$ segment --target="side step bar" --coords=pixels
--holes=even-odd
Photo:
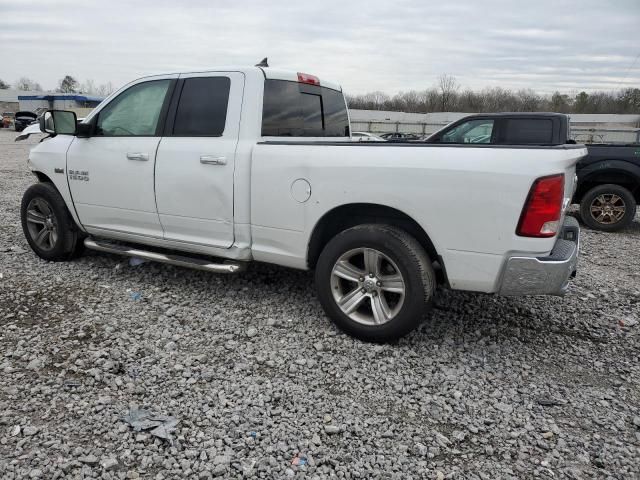
[[[238,273],[246,269],[246,264],[242,262],[236,262],[225,260],[224,263],[213,263],[204,259],[184,256],[167,254],[143,250],[90,238],[85,238],[84,243],[86,248],[98,251],[127,256],[141,258],[147,260],[216,273],[223,273],[227,274]]]

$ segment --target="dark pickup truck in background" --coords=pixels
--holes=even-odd
[[[573,201],[580,204],[580,214],[584,223],[592,228],[607,231],[619,230],[631,224],[636,214],[636,208],[640,201],[640,144],[625,145],[607,144],[586,144],[589,154],[577,164],[578,185]]]
[[[576,167],[578,182],[573,202],[580,204],[580,215],[583,222],[591,228],[606,231],[614,231],[629,226],[635,217],[637,205],[640,204],[640,144],[625,145],[617,144],[587,144],[588,155],[579,161]],[[428,137],[425,141],[429,143],[461,143],[527,145],[557,145],[576,142],[570,139],[570,124],[568,115],[556,113],[498,113],[496,114],[481,114],[468,116],[450,124]]]

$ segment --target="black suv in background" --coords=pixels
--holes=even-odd
[[[36,113],[28,111],[20,111],[15,113],[14,122],[15,131],[19,132],[23,130],[29,125],[33,123],[37,120],[38,116]]]
[[[606,231],[615,231],[628,226],[634,219],[637,206],[640,202],[640,144],[625,145],[605,144],[587,144],[588,155],[579,161],[576,167],[578,182],[573,202],[580,204],[580,215],[583,222],[591,228]],[[550,113],[499,113],[472,115],[454,122],[428,137],[425,142],[429,143],[500,144],[541,146],[546,145],[559,145],[576,142],[570,139],[569,118],[566,114]]]

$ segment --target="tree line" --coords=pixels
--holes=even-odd
[[[556,92],[550,95],[542,95],[530,89],[513,90],[497,87],[480,90],[463,89],[453,76],[444,75],[439,78],[437,85],[422,91],[401,92],[391,96],[379,91],[358,95],[347,95],[348,108],[355,109],[397,111],[417,113],[442,112],[449,111],[475,113],[506,112],[525,112],[550,111],[564,113],[609,114],[640,114],[640,88],[627,88],[612,92],[598,92],[588,93],[583,91],[571,94]]]
[[[347,95],[347,100],[350,108],[355,109],[381,110],[420,113],[453,111],[474,113],[507,111],[520,112],[550,111],[563,113],[624,114],[640,114],[640,88],[627,88],[612,92],[603,91],[590,93],[583,91],[571,94],[556,92],[550,95],[542,95],[531,89],[522,89],[515,91],[499,87],[488,88],[478,91],[463,89],[454,76],[442,75],[435,86],[421,91],[400,92],[392,96],[379,91],[358,95]],[[98,85],[91,79],[81,83],[70,75],[65,75],[58,83],[57,92],[66,93],[82,93],[101,96],[109,95],[114,89],[111,81]],[[22,77],[12,85],[20,91],[43,91],[40,84],[26,77]],[[0,79],[0,89],[8,89],[12,86]]]
[[[94,81],[89,79],[81,83],[77,79],[70,75],[66,75],[58,81],[58,85],[55,91],[59,93],[81,93],[100,96],[106,96],[113,92],[114,88],[111,82],[97,85]],[[27,77],[22,77],[17,80],[12,85],[0,79],[0,89],[8,89],[12,87],[21,91],[44,91],[41,85],[37,82]]]

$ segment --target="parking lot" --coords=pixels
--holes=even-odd
[[[314,294],[311,274],[257,263],[238,276],[221,276],[148,262],[134,267],[124,258],[91,252],[69,263],[48,263],[33,255],[23,236],[19,215],[21,194],[34,179],[25,165],[29,149],[38,139],[14,143],[15,131],[0,130],[0,451],[0,478],[287,478],[482,479],[515,478],[631,479],[640,476],[640,214],[626,232],[606,234],[583,229],[579,273],[566,297],[512,298],[440,290],[433,312],[418,331],[394,345],[364,344],[337,331],[325,316]],[[119,418],[135,404],[179,420],[173,444],[132,429]]]

